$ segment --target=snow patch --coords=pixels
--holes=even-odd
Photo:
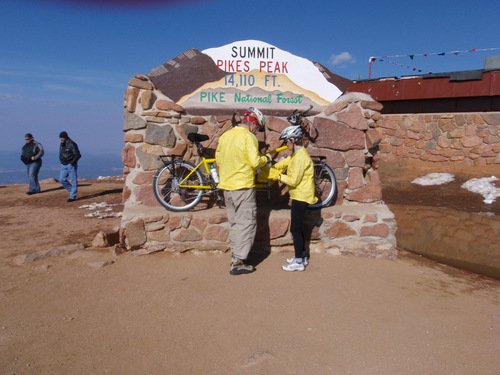
[[[106,202],[102,202],[100,203],[95,203],[79,206],[78,208],[82,209],[93,210],[94,212],[83,215],[86,217],[95,217],[99,218],[114,217],[121,217],[123,212],[112,212],[113,210],[111,207],[122,205],[122,203],[110,204]]]
[[[431,173],[424,176],[420,177],[419,177],[413,180],[412,183],[422,185],[422,186],[439,185],[445,184],[453,181],[454,179],[454,175],[447,173]]]
[[[471,192],[481,194],[484,198],[483,202],[489,204],[495,202],[496,198],[500,197],[500,188],[497,188],[492,182],[500,180],[496,177],[492,176],[488,178],[475,178],[468,181],[461,185],[461,187]],[[425,186],[445,184],[454,181],[454,175],[447,173],[431,173],[424,176],[414,179],[412,183]]]
[[[491,182],[499,180],[496,176],[492,176],[488,178],[481,178],[471,179],[460,186],[472,192],[481,194],[484,198],[483,202],[489,204],[493,203],[500,195],[500,188],[498,188]]]

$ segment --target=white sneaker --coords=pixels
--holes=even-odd
[[[302,259],[304,266],[308,267],[308,257],[303,257]],[[292,263],[295,259],[293,256],[292,258],[287,258],[286,260],[288,264]]]
[[[293,258],[293,261],[287,264],[282,266],[282,270],[290,272],[295,271],[304,271],[305,269],[305,267],[304,262],[298,262],[297,259]]]

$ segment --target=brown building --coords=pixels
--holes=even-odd
[[[388,78],[383,78],[372,80],[356,81],[348,88],[347,92],[360,92],[368,94],[375,100],[383,104],[382,114],[398,114],[474,112],[485,112],[500,111],[500,56],[485,58],[484,68],[479,70],[453,72]]]

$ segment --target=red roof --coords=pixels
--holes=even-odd
[[[493,71],[479,71],[433,74],[420,76],[413,76],[398,78],[385,78],[377,80],[363,81],[356,81],[351,84],[346,92],[362,92],[368,94],[375,100],[380,102],[391,101],[450,98],[479,97],[500,96],[500,70]]]

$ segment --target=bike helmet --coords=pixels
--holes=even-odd
[[[298,140],[302,139],[303,135],[303,133],[302,129],[300,125],[294,125],[286,128],[281,132],[279,140],[287,140],[294,139]]]
[[[265,123],[265,118],[262,113],[261,111],[254,107],[250,107],[245,113],[243,117],[244,120],[250,121],[258,124],[259,126],[259,131],[264,131]]]

